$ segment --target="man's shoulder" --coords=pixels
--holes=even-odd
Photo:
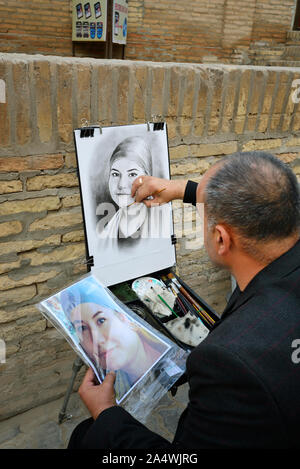
[[[276,369],[289,368],[291,364],[290,355],[292,341],[300,336],[300,305],[299,288],[295,289],[291,287],[290,289],[283,288],[280,284],[274,290],[274,284],[258,292],[221,321],[220,323],[195,350],[194,356],[200,356],[203,352],[214,355],[214,349],[219,347],[224,349],[229,354],[243,360],[252,367],[258,369],[272,369],[271,363],[277,363]]]
[[[256,335],[261,328],[265,331],[264,338],[270,335],[277,334],[281,334],[283,329],[289,329],[294,325],[299,325],[300,303],[299,291],[286,290],[279,283],[274,289],[274,284],[258,292],[241,305],[223,320],[221,319],[220,324],[214,332],[219,339],[224,338],[224,340],[235,341],[244,340],[246,336]]]

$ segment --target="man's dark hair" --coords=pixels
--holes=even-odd
[[[214,225],[223,222],[236,229],[243,237],[257,241],[282,239],[297,232],[300,226],[300,197],[298,181],[295,175],[289,167],[271,154],[264,152],[237,152],[225,158],[221,163],[215,174],[208,181],[205,192],[206,211],[209,225]]]

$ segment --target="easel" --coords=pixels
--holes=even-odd
[[[66,413],[67,406],[71,395],[76,377],[81,368],[84,364],[80,357],[77,357],[73,363],[72,370],[72,374],[70,382],[66,393],[62,407],[59,413],[58,422],[60,424],[67,420],[70,420],[72,417],[72,415]]]

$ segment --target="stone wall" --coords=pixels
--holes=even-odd
[[[35,307],[35,303],[86,273],[84,234],[72,131],[85,120],[103,126],[147,122],[157,115],[168,123],[171,170],[172,178],[190,178],[198,181],[209,166],[224,156],[236,151],[263,149],[274,153],[300,175],[300,107],[293,103],[293,81],[300,78],[300,69],[294,69],[215,65],[201,65],[66,58],[34,55],[0,54],[0,143],[0,338],[6,343],[6,364],[0,364],[1,420],[62,396],[65,392],[72,370],[74,354],[67,343],[47,322]],[[180,276],[221,313],[230,287],[230,276],[212,265],[203,250],[191,250],[191,233],[188,229],[182,238],[181,202],[174,202],[175,229],[178,236],[177,261]]]

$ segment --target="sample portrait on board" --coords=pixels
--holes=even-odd
[[[174,265],[175,261],[171,238],[173,233],[171,204],[148,208],[144,203],[136,203],[131,194],[132,185],[134,180],[145,175],[160,177],[170,179],[168,148],[166,126],[163,130],[153,131],[153,124],[139,124],[141,125],[121,126],[103,128],[101,133],[97,128],[92,138],[80,138],[79,133],[75,133],[77,154],[89,253],[94,259],[95,276],[98,270],[105,272],[105,277],[100,275],[100,280],[108,285],[139,276],[146,272],[150,272]],[[142,272],[146,265],[150,266],[146,271]]]
[[[65,334],[77,352],[82,351],[81,355],[84,359],[93,369],[100,383],[107,372],[112,370],[116,372],[115,391],[118,404],[122,401],[126,396],[165,354],[170,349],[169,345],[132,317],[118,305],[103,286],[92,276],[88,276],[42,302],[47,311],[49,319],[53,319],[54,324],[64,330]]]

